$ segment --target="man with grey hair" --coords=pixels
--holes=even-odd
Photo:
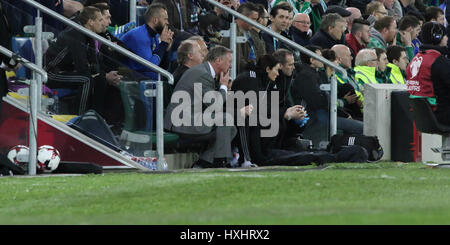
[[[355,73],[355,78],[360,85],[369,84],[374,84],[378,83],[376,79],[376,70],[378,66],[378,60],[376,52],[374,49],[367,49],[367,48],[359,51],[355,59],[355,65],[354,69]]]
[[[180,79],[175,87],[169,106],[167,108],[164,120],[164,128],[179,135],[181,140],[186,140],[186,144],[194,143],[200,141],[205,141],[212,142],[205,151],[200,154],[200,158],[195,165],[203,168],[212,167],[224,167],[228,165],[232,158],[231,143],[237,132],[235,126],[228,126],[224,123],[228,116],[221,111],[221,115],[212,112],[211,116],[206,109],[210,107],[218,108],[222,108],[226,101],[226,95],[232,84],[229,73],[231,68],[232,56],[232,50],[219,45],[211,49],[206,57],[206,61],[187,70]],[[205,102],[204,95],[211,94],[215,92],[214,101]],[[222,118],[221,122],[214,120],[213,125],[205,121],[208,116],[215,119]]]
[[[204,57],[202,51],[201,53],[201,48],[197,41],[190,40],[184,40],[180,45],[177,50],[177,61],[179,65],[173,74],[174,78],[174,86],[177,83],[185,71],[194,66],[200,64],[204,61]]]
[[[332,13],[323,16],[319,31],[316,32],[311,39],[311,44],[316,45],[324,49],[328,49],[337,44],[344,44],[345,42],[344,35],[343,35],[347,27],[347,23],[345,19],[338,14]]]
[[[200,46],[201,51],[200,51],[204,57],[206,57],[208,53],[208,48],[203,37],[198,35],[196,35],[188,38],[187,40],[192,40],[197,42]]]

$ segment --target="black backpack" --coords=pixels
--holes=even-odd
[[[377,161],[381,159],[384,153],[383,149],[378,140],[377,136],[353,135],[335,135],[331,137],[330,145],[329,143],[328,147],[328,151],[331,151],[331,153],[336,153],[342,150],[343,148],[354,145],[359,145],[366,149],[368,154],[368,161],[371,162]]]

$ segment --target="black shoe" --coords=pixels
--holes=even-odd
[[[213,164],[214,168],[231,168],[231,163],[225,158],[215,158]]]
[[[214,168],[213,163],[211,163],[201,159],[197,160],[193,165],[192,168],[201,168],[199,169],[206,168]]]

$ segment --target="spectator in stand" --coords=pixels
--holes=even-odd
[[[348,23],[347,30],[350,34],[351,33],[352,27],[355,20],[363,18],[360,10],[354,7],[349,7],[345,9],[350,12],[351,12],[351,16],[348,19]]]
[[[412,42],[412,40],[416,39],[418,36],[420,32],[420,25],[419,20],[415,17],[411,15],[406,15],[399,21],[398,26],[399,31],[398,31],[396,39],[396,45],[403,47],[407,52],[408,58],[411,60],[414,56],[414,48]]]
[[[288,28],[291,16],[293,9],[289,4],[283,2],[273,7],[270,12],[270,17],[271,23],[268,28],[269,28],[276,33],[281,34]],[[286,46],[284,45],[276,38],[267,33],[262,33],[262,37],[265,42],[267,54],[271,54],[275,51],[280,48],[286,48]]]
[[[420,40],[420,31],[416,38],[412,40],[412,45],[414,49],[414,57],[419,51],[420,47],[422,44]],[[424,21],[425,23],[425,19],[422,14],[421,14],[417,12],[411,12],[407,14],[416,17],[419,21],[419,28],[421,31]]]
[[[388,14],[383,4],[377,1],[372,1],[374,2],[369,3],[366,8],[365,15],[368,15],[368,17],[366,17],[367,21],[369,22],[371,26],[373,26],[375,22],[388,15]]]
[[[350,50],[347,46],[343,45],[336,45],[331,48],[336,53],[336,63],[338,64],[347,71],[347,78],[343,79],[343,74],[336,70],[335,73],[338,83],[338,93],[339,105],[344,108],[345,108],[348,113],[350,113],[351,117],[358,120],[362,120],[363,114],[362,116],[363,97],[362,93],[363,87],[358,83],[356,81],[354,77],[355,73],[352,68],[352,61],[353,59]]]
[[[269,18],[270,18],[269,14],[262,4],[259,4],[257,5],[258,9],[258,15],[259,13],[258,23],[264,26],[267,26],[268,24]],[[259,29],[255,28],[258,32],[259,34],[260,30]]]
[[[385,16],[375,22],[374,26],[371,30],[371,37],[370,41],[367,46],[369,48],[379,48],[386,49],[389,43],[393,42],[396,36],[397,32],[397,26],[396,22],[394,18],[390,16]]]
[[[303,13],[305,13],[309,15],[311,22],[311,28],[313,32],[314,33],[318,31],[320,27],[322,19],[322,17],[324,14],[327,8],[325,1],[321,0],[305,0],[302,9],[298,12]]]
[[[388,62],[387,56],[386,54],[386,50],[378,48],[374,48],[376,52],[377,56],[377,67],[375,75],[377,83],[383,84],[388,82],[388,78],[389,74],[387,74],[387,69],[386,69]]]
[[[255,30],[252,25],[249,24],[240,19],[236,19],[237,29],[237,36],[244,36],[247,38],[247,42],[243,43],[237,43],[236,46],[237,70],[237,74],[238,74],[248,69],[252,66],[256,65],[256,61],[263,55],[266,53],[266,49],[265,42],[260,38],[258,33]],[[243,4],[238,8],[237,12],[255,21],[257,21],[259,17],[258,10],[257,6],[250,2],[248,2]],[[222,45],[228,47],[230,44],[230,37],[222,38]]]
[[[73,104],[69,105],[69,111],[62,111],[59,113],[74,114],[81,115],[88,109],[94,109],[101,113],[104,100],[105,92],[104,87],[107,82],[115,83],[116,79],[121,80],[117,72],[107,74],[103,69],[99,50],[93,39],[89,38],[72,28],[68,28],[59,34],[56,42],[51,44],[45,55],[45,66],[44,67],[48,74],[49,80],[46,84],[51,88],[69,88],[76,91],[76,100]],[[94,7],[85,7],[78,17],[80,24],[91,31],[99,34],[105,32],[105,23],[102,15],[99,9]]]
[[[394,17],[397,21],[398,17],[398,13],[396,13],[394,8],[395,2],[398,0],[374,0],[382,3],[385,8],[387,12],[387,15],[390,16]]]
[[[315,33],[311,39],[311,44],[316,45],[322,48],[326,48],[328,49],[337,44],[345,44],[345,40],[343,34],[347,27],[347,23],[344,18],[337,14],[333,13],[323,16],[321,25],[319,31]]]
[[[406,73],[406,81],[408,90],[411,98],[427,98],[429,103],[433,107],[434,113],[438,121],[443,124],[450,125],[450,68],[450,62],[446,55],[450,54],[447,45],[448,38],[445,31],[445,27],[437,23],[432,22],[428,22],[423,25],[422,30],[423,45],[420,51],[407,66]]]
[[[355,66],[354,68],[356,81],[362,85],[367,84],[374,84],[378,83],[376,77],[376,73],[378,65],[378,60],[376,52],[374,49],[367,49],[367,48],[359,51],[355,59]]]
[[[356,57],[356,55],[360,50],[365,48],[366,46],[370,41],[370,24],[368,21],[360,19],[355,19],[352,26],[352,30],[350,33],[346,34],[346,43],[347,45],[350,49],[353,57]]]
[[[213,13],[218,17],[219,21],[218,26],[215,26],[215,30],[219,32],[222,30],[229,30],[230,28],[230,24],[232,20],[232,16],[227,12],[214,6],[214,10]],[[220,3],[231,9],[233,8],[233,4],[232,4],[231,0],[216,0]]]
[[[309,45],[312,32],[310,28],[311,23],[308,15],[303,13],[299,13],[294,16],[294,18],[290,33],[291,33],[293,40],[298,44],[304,46]]]
[[[190,0],[152,0],[152,4],[160,3],[165,5],[166,7],[169,19],[169,28],[175,32],[175,35],[178,35],[177,31],[188,31],[193,32],[194,24],[196,23],[192,23],[190,13],[191,15],[193,5]]]
[[[414,6],[414,2],[417,0],[398,0],[401,8],[401,16],[399,16],[400,18],[406,15],[410,12],[419,12]]]
[[[168,27],[168,17],[166,7],[161,4],[152,4],[147,9],[145,15],[145,21],[146,23],[127,32],[121,39],[128,49],[152,63],[156,65],[161,66],[164,60],[168,61],[168,55],[173,39],[173,32]],[[159,79],[157,73],[143,65],[132,60],[128,60],[128,66],[132,69],[151,79],[155,80]]]
[[[389,62],[386,67],[391,70],[388,72],[389,76],[389,82],[393,84],[405,84],[406,68],[409,62],[409,60],[406,54],[406,50],[402,47],[394,45],[393,46],[389,46],[387,49],[387,58]]]
[[[428,22],[436,22],[442,25],[446,24],[445,23],[444,12],[441,8],[433,6],[431,6],[427,8],[425,12],[425,21]]]

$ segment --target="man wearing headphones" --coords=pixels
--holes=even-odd
[[[406,71],[407,87],[411,98],[427,98],[433,109],[438,121],[443,124],[450,125],[450,61],[447,57],[449,53],[447,46],[448,37],[446,36],[445,27],[438,23],[428,22],[423,25],[422,30],[423,45],[420,47],[420,51],[411,61],[407,67]]]

